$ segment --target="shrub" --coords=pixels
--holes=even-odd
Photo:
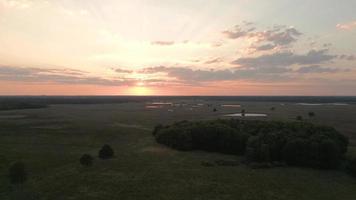
[[[84,154],[80,159],[80,164],[82,164],[84,166],[91,166],[93,162],[93,158],[92,156],[88,154]]]
[[[297,115],[296,120],[301,121],[303,120],[302,116],[298,116]]]
[[[356,176],[356,158],[353,159],[349,161],[349,167],[348,167],[350,172],[352,175]]]
[[[20,162],[15,162],[17,163],[12,164],[9,169],[9,178],[11,183],[14,184],[20,184],[24,183],[27,179],[27,174],[26,172],[24,163]]]
[[[311,117],[315,117],[315,113],[313,112],[308,112],[308,116]]]
[[[99,158],[104,159],[108,159],[113,157],[114,156],[114,152],[112,148],[108,145],[107,144],[105,145],[100,149],[99,154]]]

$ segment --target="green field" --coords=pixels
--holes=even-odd
[[[267,169],[252,169],[242,164],[238,166],[218,166],[210,167],[202,166],[201,162],[212,162],[223,159],[242,159],[234,156],[197,151],[193,152],[181,152],[169,149],[156,143],[151,133],[154,126],[159,123],[167,124],[181,120],[199,120],[221,118],[223,114],[237,113],[243,108],[248,113],[264,113],[268,115],[267,120],[294,120],[300,114],[305,120],[318,124],[331,125],[350,138],[349,157],[356,156],[356,105],[339,106],[333,105],[311,106],[296,105],[295,103],[198,101],[188,100],[186,106],[171,107],[167,105],[157,109],[147,109],[144,103],[138,103],[73,105],[52,105],[46,108],[4,111],[0,111],[0,200],[17,198],[28,199],[33,196],[37,199],[63,200],[68,199],[98,200],[119,199],[198,199],[207,200],[211,199],[268,200],[356,200],[356,179],[341,171],[286,167]],[[12,188],[7,176],[9,165],[16,161],[23,161],[26,165],[30,178],[23,186]],[[115,151],[115,158],[108,160],[97,159],[97,152],[103,144],[109,144]],[[85,168],[79,164],[79,159],[83,153],[91,153],[95,158],[93,167]],[[220,107],[224,104],[241,104],[242,108]],[[316,114],[314,118],[307,117],[310,110]],[[190,106],[204,103],[204,106]],[[218,112],[212,111],[215,106]],[[269,108],[275,107],[274,112]],[[205,106],[212,103],[211,107]]]

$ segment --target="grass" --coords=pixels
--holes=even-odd
[[[278,103],[267,103],[257,102],[251,103],[241,102],[242,108],[224,108],[217,106],[225,102],[208,102],[216,105],[218,112],[212,112],[213,107],[198,107],[192,111],[186,108],[174,108],[174,112],[167,112],[168,108],[147,110],[144,103],[136,103],[84,105],[53,105],[47,108],[5,111],[1,111],[0,115],[23,115],[23,118],[0,118],[0,199],[9,199],[22,194],[28,199],[32,194],[41,199],[61,200],[68,199],[84,200],[96,199],[205,199],[225,199],[308,200],[331,200],[335,199],[354,200],[356,195],[356,179],[341,171],[324,171],[300,168],[251,169],[243,165],[231,167],[225,166],[204,167],[201,162],[212,162],[223,159],[240,159],[233,156],[201,152],[178,152],[156,144],[150,130],[158,123],[169,123],[183,119],[192,120],[210,119],[219,117],[223,114],[238,112],[243,108],[248,112],[265,113],[269,115],[268,119],[283,120],[294,120],[298,114],[315,123],[331,125],[351,138],[351,145],[348,157],[356,155],[355,145],[356,133],[356,105],[344,106],[300,106],[288,103],[284,107]],[[11,188],[6,175],[9,166],[13,161],[24,161],[28,169],[29,179],[21,188]],[[97,159],[97,152],[103,144],[110,144],[115,151],[115,158],[108,160]],[[95,158],[93,166],[88,168],[82,167],[79,163],[79,159],[83,153],[91,153]],[[315,112],[316,116],[312,119],[307,118],[309,110]],[[269,109],[275,107],[274,112]]]

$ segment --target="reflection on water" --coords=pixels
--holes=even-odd
[[[245,113],[245,115],[243,116],[248,117],[267,117],[267,114],[251,113]],[[235,114],[230,114],[224,115],[222,116],[231,117],[242,117],[242,114],[240,113],[233,113]]]
[[[319,106],[326,105],[341,106],[346,106],[350,104],[342,103],[297,103],[297,105],[310,106]]]
[[[173,103],[171,102],[151,102],[153,103],[149,103],[147,104],[158,105],[173,105]]]
[[[224,107],[242,107],[240,105],[236,104],[224,104],[220,106]]]
[[[154,105],[148,105],[144,107],[147,109],[155,109],[162,108],[162,106]]]

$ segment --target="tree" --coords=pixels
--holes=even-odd
[[[349,164],[349,169],[352,175],[356,176],[356,158],[355,158],[351,160]]]
[[[99,158],[104,159],[108,159],[113,157],[114,156],[114,152],[112,148],[108,145],[107,144],[105,145],[100,149],[99,154]]]
[[[151,133],[154,135],[161,129],[163,128],[163,125],[161,124],[157,124],[154,128],[153,132]]]
[[[301,121],[303,120],[302,116],[298,116],[297,115],[296,120]]]
[[[241,116],[244,117],[245,117],[245,109],[242,109],[241,112]]]
[[[27,179],[27,174],[25,168],[25,164],[21,162],[17,162],[13,164],[12,164],[9,169],[9,178],[11,183],[14,184],[20,184],[24,183]]]
[[[82,165],[87,167],[92,165],[93,161],[93,157],[92,156],[88,154],[85,154],[80,158],[80,162]]]
[[[275,107],[271,107],[270,110],[273,111],[275,110]]]
[[[310,118],[315,117],[315,113],[313,112],[309,112],[308,115]]]
[[[213,112],[217,112],[217,109],[215,108],[214,107]]]

